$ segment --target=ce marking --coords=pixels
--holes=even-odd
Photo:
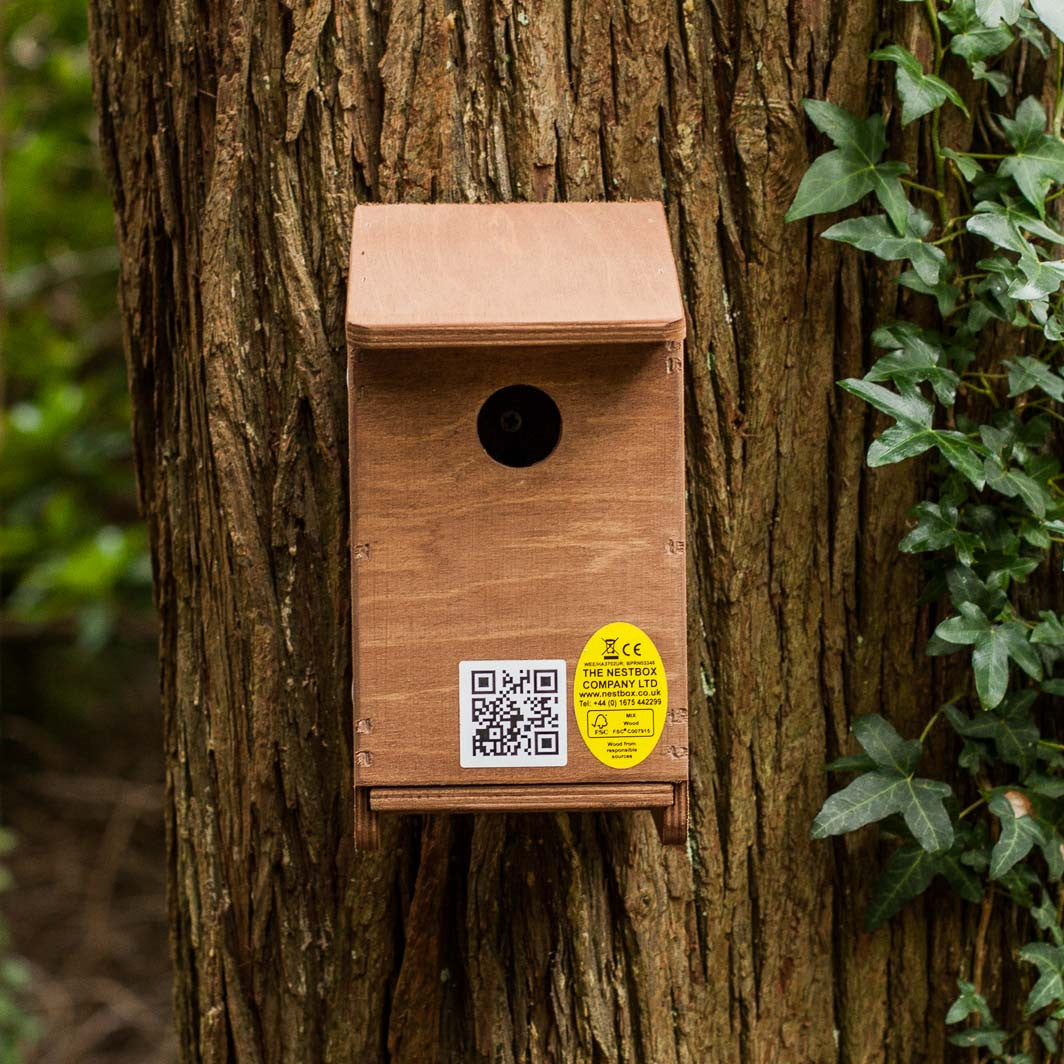
[[[634,643],[626,643],[622,645],[622,652],[626,657],[630,656],[641,657],[641,641]]]

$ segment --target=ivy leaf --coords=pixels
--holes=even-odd
[[[843,108],[825,101],[806,99],[801,103],[807,115],[817,128],[831,139],[837,149],[851,149],[872,165],[879,160],[886,146],[886,128],[881,116],[877,115],[866,119],[862,119]]]
[[[935,445],[946,460],[966,476],[980,490],[985,483],[981,453],[969,439],[960,433],[916,428],[907,422],[886,429],[870,446],[867,455],[869,467],[876,468],[916,456]]]
[[[948,9],[940,13],[938,18],[955,34],[950,42],[950,50],[963,58],[970,64],[976,61],[987,59],[1007,49],[1014,39],[1012,33],[1006,25],[987,26],[979,16],[974,0],[955,0]]]
[[[937,285],[946,262],[946,257],[942,249],[925,242],[913,224],[912,211],[904,234],[898,235],[884,214],[850,219],[834,224],[821,235],[826,238],[850,244],[862,250],[871,252],[886,261],[910,260],[919,277],[928,285]]]
[[[1031,5],[1035,12],[1048,29],[1060,40],[1064,43],[1064,10],[1058,0],[1031,0]]]
[[[1008,290],[1008,295],[1015,299],[1038,300],[1058,291],[1064,278],[1064,261],[1040,260],[1033,256],[1024,254],[1019,258],[1018,265],[1023,275],[1022,280],[1018,278],[1012,282]]]
[[[950,1007],[945,1019],[946,1024],[960,1023],[973,1013],[979,1014],[984,1023],[992,1023],[992,1015],[984,997],[977,992],[974,985],[962,979],[958,979],[959,996]]]
[[[956,732],[966,738],[989,739],[994,742],[999,756],[1025,773],[1034,761],[1038,741],[1040,737],[1039,729],[1028,715],[1006,716],[994,711],[979,711],[974,718],[969,718],[953,705],[945,708],[945,715]]]
[[[1025,1011],[1028,1016],[1049,1005],[1057,1005],[1064,1000],[1064,947],[1056,946],[1041,942],[1026,944],[1018,953],[1021,958],[1037,967],[1040,977],[1028,996]]]
[[[966,508],[966,516],[971,526],[976,529],[983,538],[989,550],[1010,554],[1019,550],[1018,539],[1005,514],[998,508],[988,505],[974,505]],[[1006,599],[1002,596],[994,596],[994,602],[988,607],[984,607],[988,615],[999,613]],[[1000,589],[992,587],[988,579],[987,584],[988,590],[995,591]]]
[[[1027,652],[1034,653],[1023,639],[1024,649],[1020,650],[1016,632],[1009,624],[992,625],[980,608],[973,603],[965,602],[959,607],[961,615],[949,618],[938,625],[934,634],[950,643],[973,646],[972,663],[977,692],[984,709],[991,709],[1000,704],[1007,690],[1010,652],[1019,654],[1023,661],[1018,661],[1025,669],[1031,662]]]
[[[1002,636],[1005,640],[1009,656],[1028,676],[1039,682],[1043,676],[1041,660],[1038,654],[1028,641],[1027,629],[1021,622],[1013,621],[999,626]]]
[[[1015,904],[1025,909],[1031,909],[1035,906],[1034,893],[1035,888],[1041,889],[1041,883],[1033,870],[1021,863],[1002,876],[1000,881],[1002,885],[1008,892]]]
[[[1035,96],[1026,96],[1018,107],[1014,117],[1000,116],[1006,133],[1006,138],[1013,147],[1020,148],[1037,142],[1046,133],[1047,117],[1040,101]]]
[[[935,635],[956,645],[973,645],[990,630],[991,625],[983,611],[974,602],[969,601],[959,604],[960,616],[951,617],[940,623],[935,630]]]
[[[827,153],[817,158],[803,176],[793,202],[785,217],[785,221],[790,222],[812,215],[837,211],[856,203],[873,189],[872,168],[861,158],[851,153],[836,150]]]
[[[1031,45],[1044,58],[1048,58],[1050,50],[1048,44],[1040,31],[1042,24],[1034,11],[1023,9],[1020,14],[1020,18],[1017,27],[1021,39]]]
[[[1040,519],[1046,517],[1047,506],[1053,501],[1041,485],[1028,475],[1013,467],[1005,468],[999,459],[988,458],[983,465],[987,484],[996,491],[1009,498],[1020,497],[1033,514]]]
[[[974,903],[982,901],[985,893],[982,878],[961,862],[955,848],[954,851],[940,856],[941,868],[941,874],[946,878],[954,892],[967,901]]]
[[[984,708],[991,709],[1000,704],[1005,695],[1008,684],[1009,644],[1001,626],[994,626],[980,636],[973,647],[972,664],[977,693]]]
[[[1047,931],[1053,938],[1053,944],[1058,945],[1064,944],[1064,934],[1057,919],[1055,900],[1048,891],[1042,889],[1040,901],[1030,908],[1030,914],[1041,931]]]
[[[939,869],[939,857],[927,852],[918,843],[908,842],[898,848],[888,860],[872,895],[866,915],[866,928],[870,931],[877,929],[898,912],[911,900],[925,891]]]
[[[1000,596],[1002,603],[994,602],[995,595],[968,565],[963,564],[950,567],[946,574],[947,589],[954,607],[960,610],[962,603],[970,602],[976,604],[985,612],[993,613],[1000,609],[1003,604],[1004,596]]]
[[[888,163],[880,175],[875,174],[876,166],[886,146],[885,128],[881,115],[863,120],[839,107],[823,101],[805,100],[803,105],[811,121],[834,142],[836,149],[817,158],[803,177],[786,217],[789,222],[815,214],[837,211],[855,203],[871,191],[880,190],[889,198],[902,190],[897,176],[908,169],[899,163]],[[892,182],[897,183],[897,188],[883,189]],[[891,211],[897,209],[892,199]]]
[[[902,791],[908,781],[902,776],[877,772],[869,772],[858,777],[842,790],[829,796],[814,821],[811,834],[814,839],[841,834],[852,831],[900,811],[902,799]]]
[[[951,370],[942,366],[943,352],[940,344],[935,337],[909,322],[894,322],[874,330],[871,338],[873,343],[891,351],[876,362],[864,379],[872,381],[892,380],[895,384],[912,386],[925,381],[931,383],[937,398],[945,405],[954,405],[959,377]]]
[[[999,1057],[1005,1052],[1005,1044],[1009,1034],[997,1026],[981,1027],[964,1030],[948,1037],[949,1042],[960,1047],[984,1047],[988,1049],[994,1058]]]
[[[973,216],[965,223],[969,231],[983,236],[1000,248],[1033,258],[1037,258],[1035,249],[1024,234],[1031,234],[1055,244],[1064,243],[1064,236],[1043,219],[1012,202],[1004,203],[982,201],[976,205]],[[1001,259],[1000,263],[1003,268],[1012,267],[1008,259]]]
[[[952,161],[966,181],[971,182],[985,172],[978,161],[968,156],[963,155],[949,148],[943,148],[941,154]]]
[[[1048,868],[1049,878],[1054,881],[1059,881],[1064,871],[1064,853],[1062,849],[1064,842],[1056,831],[1048,829],[1045,833],[1046,836],[1041,845],[1041,849]]]
[[[930,853],[937,853],[951,848],[954,838],[954,831],[950,817],[943,800],[952,793],[950,786],[937,780],[917,779],[905,779],[906,787],[902,792],[901,812],[910,831],[923,848]]]
[[[993,713],[982,710],[973,720],[965,713],[954,705],[945,705],[942,709],[953,730],[966,738],[993,738],[997,731],[997,723],[999,718]]]
[[[1047,122],[1045,112],[1038,100],[1031,95],[1021,103],[1013,120],[1001,115],[1000,121],[1014,153],[1002,160],[998,170],[1000,175],[1012,178],[1023,195],[1036,209],[1041,217],[1045,217],[1045,197],[1049,187],[1054,182],[1064,181],[1064,143],[1045,134]]]
[[[900,423],[917,428],[930,428],[933,416],[933,405],[917,392],[903,395],[871,382],[859,379],[847,379],[839,382],[839,386],[848,392],[857,396],[881,412],[893,417]]]
[[[914,772],[922,753],[922,745],[917,741],[903,739],[892,726],[881,716],[873,714],[860,717],[853,723],[853,731],[859,743],[878,768],[907,776]]]
[[[1061,472],[1061,462],[1052,455],[1040,453],[1033,453],[1027,449],[1027,443],[1021,439],[1015,451],[1026,472],[1039,483],[1047,485],[1057,479]],[[1064,513],[1064,500],[1055,505]],[[1035,448],[1042,445],[1035,443]]]
[[[1052,244],[1064,244],[1064,236],[1051,219],[1043,218],[1031,212],[1025,204],[1021,205],[1010,201],[1003,204],[987,203],[978,205],[976,209],[995,213],[999,212],[1012,221],[1022,231],[1048,241]]]
[[[1064,624],[1053,611],[1041,611],[1039,615],[1042,620],[1031,633],[1030,640],[1033,644],[1058,646],[1064,646]]]
[[[968,116],[968,111],[956,90],[936,76],[926,74],[920,61],[909,51],[897,45],[890,45],[871,53],[871,59],[896,63],[896,84],[902,103],[902,126],[906,125],[939,108],[948,100]]]
[[[870,446],[866,458],[868,465],[872,468],[877,468],[911,458],[923,453],[935,445],[936,435],[933,431],[926,429],[915,430],[908,424],[899,424],[885,429]]]
[[[1018,19],[1025,0],[975,0],[975,6],[976,14],[983,23],[990,27],[996,27],[1002,20],[1012,26]]]
[[[943,458],[959,472],[963,474],[977,489],[982,489],[986,481],[982,453],[975,443],[962,433],[951,431],[936,431],[935,436],[935,444]]]
[[[984,744],[965,739],[962,743],[961,751],[957,759],[959,767],[967,771],[973,776],[977,776],[982,770],[983,763],[990,761],[990,752]]]
[[[953,312],[960,297],[960,292],[958,288],[941,279],[934,285],[926,284],[915,271],[910,269],[902,272],[897,278],[897,283],[914,291],[934,297],[936,300],[939,312],[943,317],[947,317]]]
[[[997,717],[995,721],[995,741],[999,754],[1003,760],[1019,768],[1025,773],[1035,759],[1035,753],[1040,736],[1039,728],[1029,718],[1015,720]]]
[[[876,770],[876,763],[866,753],[852,755],[848,755],[835,759],[826,766],[826,770],[830,772],[864,772]]]
[[[1037,387],[1058,402],[1064,401],[1064,379],[1039,360],[1025,356],[1019,356],[1011,361],[1004,361],[1003,364],[1008,368],[1009,396],[1015,397]]]
[[[1029,854],[1034,845],[1042,841],[1044,833],[1037,821],[1030,814],[1030,802],[1021,791],[1009,791],[993,795],[988,804],[989,809],[999,820],[1001,828],[1000,835],[992,850],[989,874],[992,879],[1000,879]]]
[[[959,526],[959,514],[955,507],[944,501],[938,504],[925,501],[918,504],[912,511],[918,520],[917,526],[906,535],[898,546],[901,552],[914,553],[954,548],[959,559],[966,564],[970,564],[976,551],[983,548],[982,540],[976,535],[962,530]]]
[[[993,204],[979,204],[976,211],[966,224],[968,231],[984,237],[999,248],[1034,257],[1034,248],[1020,232],[1014,221],[1009,217],[1006,211],[989,209],[999,205]]]
[[[988,69],[984,61],[977,61],[971,64],[971,70],[974,80],[986,82],[1000,96],[1004,96],[1008,91],[1010,84],[1008,77],[1000,71]]]
[[[1044,1024],[1035,1026],[1035,1031],[1046,1050],[1050,1053],[1056,1054],[1059,1050],[1059,1043],[1057,1035],[1059,1033],[1060,1021],[1055,1018],[1051,1018]]]
[[[1058,799],[1064,797],[1064,779],[1058,776],[1052,776],[1037,772],[1027,774],[1025,785],[1028,789],[1042,796],[1052,799]]]
[[[905,234],[910,205],[900,180],[901,175],[908,172],[909,168],[906,164],[897,162],[883,162],[874,168],[871,175],[875,195],[899,234]]]
[[[1038,567],[1040,561],[1036,558],[1026,557],[1012,557],[1000,558],[991,554],[988,559],[993,566],[993,570],[990,576],[995,586],[1007,588],[1009,581],[1024,582],[1031,572]]]
[[[1031,315],[1042,327],[1043,334],[1052,344],[1064,339],[1064,320],[1057,309],[1050,313],[1048,298],[1038,301],[1031,301],[1030,306]]]
[[[948,784],[925,779],[915,779],[892,770],[867,772],[853,780],[846,788],[828,797],[814,821],[811,834],[814,839],[849,832],[897,813],[901,814],[917,842],[928,852],[939,852],[950,847],[954,837],[953,826],[943,800],[952,793]],[[872,743],[878,755],[888,759],[891,754]]]

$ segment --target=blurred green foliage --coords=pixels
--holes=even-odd
[[[38,1023],[27,1011],[24,1005],[24,998],[29,982],[29,972],[25,963],[9,951],[9,935],[5,926],[0,921],[0,1064],[21,1064],[24,1049],[36,1041],[40,1034]],[[16,845],[12,832],[0,828],[0,894],[11,887],[11,876],[4,859]]]
[[[137,518],[128,428],[128,400],[115,297],[117,264],[111,209],[96,146],[84,0],[6,0],[1,34],[6,81],[0,113],[3,135],[3,303],[4,406],[0,427],[0,622],[8,633],[62,632],[72,626],[83,649],[98,650],[113,636],[119,620],[150,608],[150,570],[143,526]]]
[[[129,407],[116,301],[117,260],[110,203],[96,144],[84,0],[3,0],[0,63],[4,72],[0,107],[0,186],[3,203],[0,229],[2,392],[0,415],[0,625],[4,712],[23,714],[60,727],[57,737],[84,734],[100,724],[90,720],[99,707],[119,703],[116,695],[150,656],[150,569],[143,526],[137,516],[128,424]],[[40,1033],[33,1017],[27,967],[10,949],[8,930],[0,918],[0,1064],[17,1064]],[[0,893],[10,878],[5,858],[14,838],[0,828]],[[123,625],[134,630],[133,641],[122,637]]]

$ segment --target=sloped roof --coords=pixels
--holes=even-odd
[[[371,347],[410,347],[477,344],[664,341],[685,336],[684,312],[662,204],[655,202],[620,203],[420,204],[359,206],[355,212],[347,306],[348,337],[356,345]]]

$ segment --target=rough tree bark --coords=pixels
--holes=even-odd
[[[924,622],[899,623],[899,610],[915,599],[916,571],[893,560],[914,487],[909,473],[863,471],[866,412],[832,387],[863,364],[862,331],[876,314],[854,257],[781,219],[815,144],[798,106],[806,94],[864,109],[875,94],[865,56],[893,11],[875,0],[543,0],[224,0],[90,0],[102,147],[114,192],[139,481],[153,547],[161,636],[176,1020],[187,1061],[483,1062],[910,1062],[944,1059],[941,1017],[966,958],[963,916],[940,894],[873,936],[859,930],[876,846],[868,836],[834,846],[809,841],[809,825],[827,789],[823,762],[845,745],[849,719],[876,710],[904,723],[925,713]],[[359,201],[605,198],[664,198],[689,311],[687,363],[693,825],[688,854],[662,852],[648,814],[388,820],[382,854],[356,857],[351,848],[351,736],[343,307],[352,210]]]

